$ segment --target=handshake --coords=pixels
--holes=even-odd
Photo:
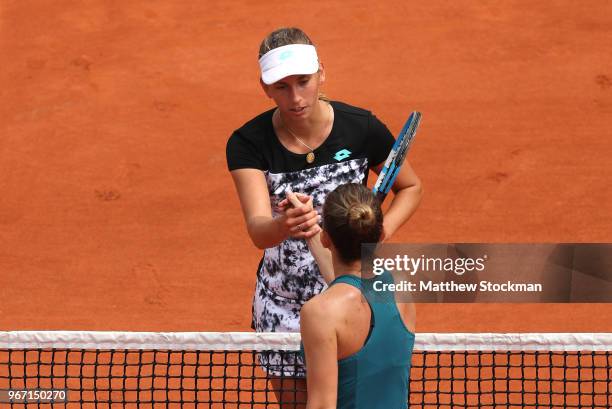
[[[311,196],[300,193],[295,193],[288,189],[286,191],[286,198],[279,203],[277,209],[283,216],[282,226],[291,237],[295,239],[309,239],[321,232],[321,228],[319,224],[321,221],[321,217],[317,211],[313,208],[313,200]]]

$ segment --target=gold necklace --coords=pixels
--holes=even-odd
[[[279,118],[283,126],[289,133],[293,137],[310,151],[306,156],[306,160],[308,164],[312,164],[314,162],[315,158],[314,150],[295,134],[283,120],[279,110]],[[332,119],[332,115],[330,111],[329,117],[329,121],[325,129],[326,129]],[[328,104],[330,110],[331,111],[331,104]]]

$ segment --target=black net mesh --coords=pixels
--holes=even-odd
[[[0,349],[0,386],[3,402],[0,407],[87,408],[284,408],[304,407],[306,397],[304,375],[295,351],[274,351],[272,360],[265,351],[236,350],[61,349]],[[415,350],[413,354],[408,401],[409,408],[612,408],[612,357],[610,351],[437,351]],[[66,401],[47,402],[39,400],[8,402],[9,388],[13,392],[19,390],[67,390]]]

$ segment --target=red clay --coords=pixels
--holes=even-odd
[[[225,161],[225,143],[232,130],[271,105],[259,88],[256,54],[262,36],[281,25],[298,25],[311,35],[328,70],[327,95],[372,110],[396,133],[410,110],[424,111],[424,120],[410,159],[424,183],[426,196],[416,215],[393,239],[398,242],[612,242],[612,195],[610,185],[612,78],[608,44],[612,29],[612,4],[592,1],[477,3],[352,2],[329,1],[322,5],[264,5],[260,2],[154,2],[58,1],[39,3],[5,0],[0,7],[0,188],[0,329],[138,330],[248,330],[255,269],[260,253],[249,241]],[[468,305],[420,306],[418,331],[612,331],[612,304],[600,305]]]

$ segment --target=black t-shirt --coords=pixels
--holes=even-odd
[[[321,146],[314,150],[315,160],[311,165],[306,162],[306,154],[297,154],[289,151],[279,141],[274,131],[272,120],[273,110],[266,111],[245,124],[231,135],[227,144],[226,155],[229,170],[248,168],[262,170],[266,179],[273,216],[278,216],[275,209],[280,201],[284,199],[287,188],[313,197],[313,205],[320,214],[326,196],[338,186],[347,183],[367,183],[368,169],[380,164],[385,160],[393,145],[394,138],[385,125],[368,111],[333,100],[334,120],[331,132]],[[325,284],[304,240],[297,240],[290,238],[273,248],[266,249],[258,274],[258,280],[271,293],[284,299],[294,300],[301,304],[323,289]]]
[[[272,121],[273,110],[266,111],[253,119],[234,132],[227,143],[227,162],[229,171],[244,168],[251,168],[276,173],[293,172],[354,159],[367,158],[369,167],[373,167],[384,161],[391,149],[394,142],[394,138],[385,125],[374,116],[371,112],[339,102],[331,101],[335,113],[333,127],[328,137],[321,146],[314,150],[316,160],[311,164],[306,163],[306,154],[296,154],[286,149],[278,139],[274,131]]]

